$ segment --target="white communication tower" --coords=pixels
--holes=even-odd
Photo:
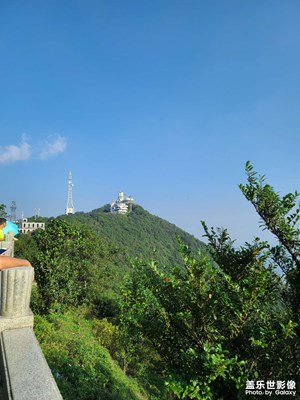
[[[75,213],[72,197],[72,190],[73,186],[72,179],[72,174],[73,173],[69,172],[68,181],[68,196],[66,210],[66,215],[73,214]]]

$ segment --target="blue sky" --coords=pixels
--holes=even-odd
[[[0,108],[0,164],[2,179],[0,202],[10,205],[13,200],[17,202],[17,215],[31,216],[38,207],[42,215],[55,216],[63,213],[66,206],[68,171],[73,173],[73,198],[76,211],[89,211],[112,201],[120,190],[134,197],[136,202],[152,213],[170,221],[198,237],[203,234],[199,221],[203,219],[210,226],[225,226],[240,243],[259,233],[256,214],[240,192],[237,185],[245,181],[244,164],[249,159],[259,173],[265,174],[272,185],[282,194],[300,188],[300,137],[299,133],[300,107],[300,4],[298,0],[265,0],[226,1],[196,0],[180,1],[68,0],[20,1],[10,2],[5,0],[0,3],[0,79],[1,85]]]

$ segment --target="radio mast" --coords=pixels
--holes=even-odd
[[[17,221],[16,220],[16,202],[14,201],[13,200],[10,208],[11,212],[11,216],[10,217],[13,222]]]
[[[68,196],[66,210],[66,215],[73,214],[74,214],[74,207],[72,197],[72,190],[73,186],[72,179],[72,174],[73,173],[69,172],[68,179]]]

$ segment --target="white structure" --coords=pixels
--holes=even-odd
[[[18,226],[20,233],[30,234],[31,233],[35,230],[38,229],[45,229],[45,223],[43,222],[33,221],[35,222],[28,222],[27,218],[23,218],[21,222],[18,223]]]
[[[65,213],[66,215],[73,214],[74,214],[75,211],[72,198],[72,190],[73,186],[72,179],[72,174],[73,173],[69,172],[68,181],[68,196],[66,209]]]
[[[120,214],[124,214],[131,210],[132,204],[134,201],[134,200],[132,196],[127,196],[123,193],[125,192],[119,192],[118,195],[118,200],[113,200],[113,202],[111,204],[111,213]]]

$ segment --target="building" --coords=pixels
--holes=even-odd
[[[113,200],[113,202],[111,204],[111,213],[118,214],[124,214],[131,210],[134,200],[132,196],[127,196],[123,193],[125,192],[119,192],[118,195],[118,200]]]
[[[34,230],[39,229],[45,229],[45,223],[43,222],[34,221],[28,222],[27,218],[23,218],[22,221],[18,222],[18,224],[19,232],[22,233],[29,234],[33,232]]]

